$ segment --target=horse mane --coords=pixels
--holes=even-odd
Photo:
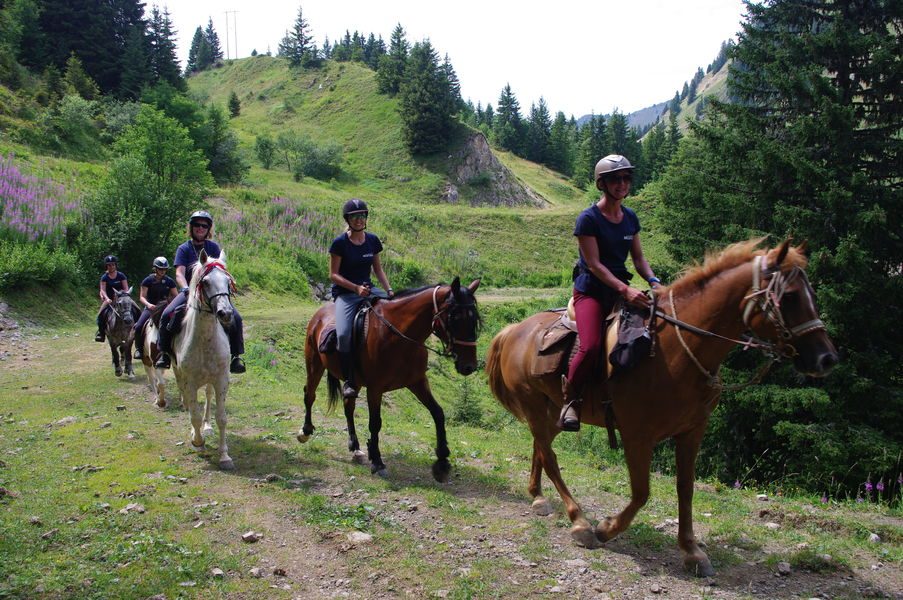
[[[421,292],[425,290],[434,288],[438,285],[446,285],[440,282],[439,284],[429,285],[422,286],[417,288],[408,288],[400,290],[395,292],[393,299],[398,299],[404,297],[413,295]]]
[[[703,263],[689,266],[683,271],[682,275],[669,286],[669,290],[679,295],[704,288],[708,282],[721,273],[748,262],[758,255],[767,255],[771,257],[777,252],[778,248],[768,249],[758,248],[767,237],[762,236],[728,245],[720,251],[713,251],[707,252]],[[782,265],[782,271],[797,266],[804,268],[808,262],[805,255],[796,248],[791,246]]]
[[[198,281],[203,277],[202,272],[207,271],[207,267],[206,266],[212,263],[217,263],[221,265],[224,270],[226,270],[225,251],[221,251],[221,254],[219,258],[213,258],[208,256],[208,260],[203,267],[200,265],[200,261],[195,262],[191,280],[189,283],[189,287],[195,287]]]

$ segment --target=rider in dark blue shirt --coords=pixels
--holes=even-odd
[[[162,303],[167,303],[177,295],[177,287],[175,281],[166,274],[170,264],[164,256],[154,258],[153,264],[154,272],[141,281],[139,301],[144,307],[140,316],[134,326],[134,341],[135,345],[134,358],[143,359],[144,331],[145,324],[152,315],[155,308]]]
[[[213,217],[206,211],[201,210],[193,213],[189,219],[188,226],[189,240],[178,247],[174,263],[176,270],[176,281],[181,291],[163,312],[159,331],[158,344],[161,354],[155,364],[156,368],[169,368],[171,364],[172,340],[173,332],[179,329],[184,311],[178,310],[187,303],[188,286],[200,253],[203,249],[210,258],[219,258],[221,251],[220,246],[211,240],[213,232]],[[233,323],[227,331],[232,359],[230,363],[230,373],[244,373],[246,368],[241,356],[244,352],[243,321],[240,314],[233,308]]]
[[[379,254],[383,248],[378,236],[366,232],[368,213],[368,208],[364,200],[352,199],[343,204],[343,215],[349,228],[334,240],[330,247],[330,278],[333,283],[332,292],[335,302],[336,330],[340,363],[344,380],[343,395],[346,399],[357,398],[357,391],[354,380],[354,364],[351,343],[353,320],[358,308],[369,296],[381,293],[378,287],[374,289],[370,279],[371,269],[391,299],[394,295],[380,261]]]
[[[107,316],[114,298],[115,298],[115,290],[124,291],[128,290],[127,276],[123,273],[117,270],[118,260],[116,256],[112,255],[107,255],[104,260],[106,271],[100,280],[99,295],[102,304],[96,319],[98,329],[95,335],[95,341],[100,342],[105,342]]]

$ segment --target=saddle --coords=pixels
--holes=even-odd
[[[365,300],[360,306],[353,319],[352,338],[352,348],[356,350],[365,344],[371,310],[377,298]],[[318,348],[319,352],[326,354],[332,353],[337,351],[337,335],[334,321],[325,327],[321,332],[318,341]]]

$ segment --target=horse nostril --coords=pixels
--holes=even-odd
[[[837,354],[832,352],[827,353],[823,354],[819,357],[818,365],[821,372],[826,372],[830,370],[839,362]]]

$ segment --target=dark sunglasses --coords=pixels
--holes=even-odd
[[[616,183],[632,183],[632,175],[622,175],[620,176],[612,176],[605,178],[605,182]]]
[[[196,227],[204,229],[209,229],[210,225],[206,223],[198,222],[194,222],[190,224],[193,226],[191,227]]]
[[[350,219],[367,219],[368,217],[368,212],[360,212],[358,213],[352,213],[348,215],[349,220]]]

